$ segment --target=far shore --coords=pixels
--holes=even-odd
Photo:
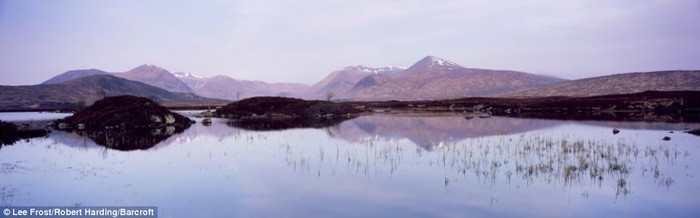
[[[580,119],[591,120],[595,119],[612,120],[656,120],[674,122],[700,122],[700,91],[651,91],[631,94],[584,97],[555,97],[511,98],[473,97],[468,98],[441,100],[407,101],[365,101],[361,102],[343,101],[333,101],[342,104],[350,105],[366,113],[451,113],[468,115],[481,114],[498,116],[562,119]],[[209,110],[213,111],[222,108],[225,104],[201,105],[169,103],[163,105],[170,110]],[[16,109],[0,109],[0,112],[75,112],[66,108],[18,108]]]

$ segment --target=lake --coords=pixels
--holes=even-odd
[[[160,140],[149,149],[124,151],[110,149],[95,143],[92,139],[73,133],[54,131],[44,138],[25,140],[0,148],[0,203],[4,206],[157,206],[161,217],[700,217],[700,169],[700,137],[682,131],[700,128],[698,123],[570,121],[497,117],[468,119],[455,115],[378,114],[358,117],[327,128],[302,128],[281,130],[255,131],[233,125],[224,119],[214,119],[210,126],[202,125],[201,120],[185,131]],[[37,113],[0,114],[3,119],[20,120],[39,120],[58,117]],[[613,135],[612,128],[618,128],[620,132]]]

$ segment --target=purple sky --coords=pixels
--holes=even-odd
[[[274,82],[297,82],[309,84],[316,82],[332,71],[351,65],[380,66],[408,66],[427,55],[442,57],[467,67],[516,70],[571,79],[627,72],[683,69],[700,71],[700,0],[458,0],[335,0],[313,1],[304,0],[278,1],[265,0],[247,1],[68,1],[0,0],[0,85],[36,84],[68,70],[94,68],[112,72],[125,71],[142,64],[155,64],[174,72],[184,71],[204,76],[227,75],[233,78]]]

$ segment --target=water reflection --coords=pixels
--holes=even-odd
[[[125,151],[150,149],[159,143],[176,134],[182,133],[186,128],[177,128],[173,126],[166,126],[159,128],[149,128],[127,129],[102,130],[98,131],[76,131],[75,133],[79,135],[93,140],[97,144],[105,147],[111,149]]]
[[[325,168],[331,168],[331,175],[336,175],[341,168],[356,174],[368,176],[387,174],[391,175],[398,170],[407,157],[430,158],[428,166],[451,170],[443,180],[446,189],[457,181],[474,178],[480,182],[494,185],[499,180],[527,186],[538,184],[556,184],[570,187],[574,185],[605,187],[614,187],[615,196],[625,196],[632,193],[630,175],[635,171],[650,179],[660,187],[669,188],[676,180],[660,166],[675,164],[679,158],[686,159],[691,153],[665,144],[654,146],[638,146],[638,139],[620,137],[609,138],[617,134],[610,133],[599,139],[590,135],[576,135],[581,126],[564,133],[536,135],[524,133],[555,128],[572,124],[621,128],[626,132],[638,129],[673,130],[694,129],[700,127],[699,123],[681,123],[618,121],[571,121],[498,117],[483,119],[465,119],[452,115],[370,115],[349,120],[325,129],[328,136],[356,144],[361,146],[345,150],[320,147],[315,151],[309,151],[307,147],[295,153],[295,147],[288,145],[284,147],[286,165],[296,172],[303,172],[321,177]],[[259,128],[244,128],[257,130],[286,129],[291,125],[259,124]],[[412,149],[404,145],[403,140],[407,140],[422,149]],[[585,190],[582,196],[589,195]]]
[[[429,116],[419,115],[376,115],[364,116],[344,122],[338,125],[327,128],[329,136],[342,139],[349,142],[358,143],[373,139],[396,140],[406,139],[427,150],[432,150],[438,147],[457,142],[465,139],[501,135],[507,135],[557,127],[563,125],[569,125],[573,123],[586,125],[606,127],[614,128],[638,130],[642,129],[651,130],[671,130],[680,131],[700,128],[700,123],[679,123],[657,122],[629,121],[571,121],[544,119],[534,119],[499,117],[493,117],[485,119],[474,118],[470,119],[461,119],[453,114],[440,114]]]
[[[361,142],[376,138],[389,140],[396,139],[407,139],[427,150],[432,150],[438,147],[457,142],[469,138],[519,133],[553,127],[564,123],[556,121],[533,119],[517,119],[500,117],[465,119],[461,117],[453,115],[422,116],[417,115],[373,115],[364,116],[344,122],[337,126],[328,129],[328,133],[331,137],[338,138],[351,142]]]
[[[694,176],[699,173],[700,165],[695,159],[700,149],[695,143],[700,137],[670,130],[682,129],[698,124],[651,124],[608,122],[582,122],[495,117],[469,120],[453,116],[413,116],[375,115],[350,120],[325,128],[298,128],[281,131],[253,131],[229,126],[228,119],[214,119],[211,126],[202,126],[201,121],[181,133],[168,137],[149,149],[121,152],[98,145],[91,139],[74,133],[53,132],[48,137],[20,143],[0,152],[0,175],[0,203],[16,205],[158,205],[161,216],[222,217],[356,217],[356,208],[363,208],[359,215],[389,217],[498,217],[529,216],[597,217],[613,214],[617,217],[640,217],[652,213],[672,217],[696,217],[700,212],[697,206],[698,184]],[[612,134],[612,127],[621,128],[619,134]],[[667,135],[672,136],[670,141],[660,140]],[[91,155],[107,151],[110,155]],[[643,129],[648,125],[658,130]]]
[[[588,120],[601,121],[625,121],[648,122],[665,122],[669,123],[696,122],[694,123],[700,122],[700,116],[692,113],[675,113],[647,111],[622,112],[618,111],[614,112],[610,111],[595,111],[597,112],[581,113],[549,112],[523,112],[515,114],[504,114],[504,115],[516,117],[527,118],[553,119],[562,120],[573,120],[584,121]]]
[[[329,176],[335,177],[345,173],[356,176],[376,177],[384,175],[391,177],[410,168],[420,168],[444,173],[444,189],[451,190],[452,186],[474,180],[479,184],[504,188],[513,186],[540,189],[544,187],[563,187],[580,192],[582,197],[588,197],[588,193],[610,188],[615,197],[625,197],[636,190],[631,185],[651,183],[668,190],[679,179],[692,178],[694,174],[676,163],[692,161],[691,154],[685,146],[696,137],[681,133],[677,138],[682,147],[663,141],[660,136],[669,131],[642,136],[634,130],[624,129],[625,134],[615,135],[604,129],[593,127],[594,131],[592,135],[588,127],[577,124],[571,128],[572,122],[548,120],[501,118],[464,120],[454,117],[368,116],[348,121],[327,130],[329,135],[354,143],[354,147],[323,146],[298,148],[288,145],[283,148],[286,164],[292,171],[318,177]],[[669,124],[666,129],[680,128],[679,124]],[[654,123],[654,127],[663,128],[661,123]],[[411,149],[410,144],[422,147],[417,149]],[[629,127],[631,124],[614,124]],[[683,124],[687,126],[697,126],[697,124]],[[403,139],[408,139],[408,146]]]
[[[330,118],[289,118],[277,119],[273,118],[253,119],[244,119],[230,120],[227,124],[232,127],[248,130],[263,131],[270,131],[300,128],[321,128],[335,126],[342,122],[353,118],[351,117],[334,117]]]

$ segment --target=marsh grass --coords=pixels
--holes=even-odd
[[[636,172],[641,173],[642,177],[652,180],[661,187],[668,189],[674,184],[674,179],[662,171],[664,166],[674,165],[678,158],[686,158],[690,154],[665,145],[640,147],[634,140],[624,138],[610,139],[582,139],[572,134],[552,135],[521,134],[516,135],[476,138],[468,139],[457,143],[445,144],[432,152],[419,148],[409,148],[409,144],[396,140],[371,139],[351,146],[331,145],[319,145],[315,151],[295,150],[294,146],[286,146],[286,162],[293,170],[315,175],[320,177],[330,175],[335,176],[340,174],[359,175],[370,177],[385,176],[390,177],[396,173],[403,173],[402,169],[413,167],[427,167],[436,171],[443,171],[445,176],[443,182],[446,190],[462,182],[474,180],[492,187],[517,185],[526,187],[543,184],[553,187],[560,187],[564,190],[576,187],[593,187],[614,190],[615,196],[626,196],[634,192],[630,176]],[[651,172],[651,177],[645,176]]]

